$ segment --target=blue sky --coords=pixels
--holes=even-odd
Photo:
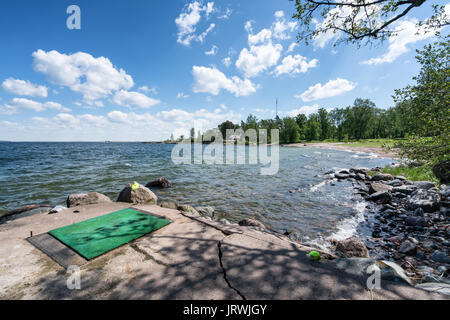
[[[0,140],[50,141],[159,140],[186,133],[193,125],[204,130],[225,120],[240,121],[251,113],[260,118],[274,117],[275,98],[279,99],[279,112],[281,116],[315,112],[320,106],[329,109],[351,105],[356,97],[370,98],[381,109],[393,106],[392,96],[394,89],[404,87],[420,69],[414,58],[415,50],[434,40],[430,35],[415,34],[414,19],[429,16],[432,1],[397,23],[399,36],[379,46],[358,48],[350,45],[331,46],[335,38],[320,37],[309,46],[295,41],[299,26],[290,18],[294,12],[294,3],[290,1],[202,1],[103,1],[18,1],[0,2],[0,37],[3,48],[0,55]],[[70,30],[66,27],[67,7],[74,4],[81,8],[81,30]]]

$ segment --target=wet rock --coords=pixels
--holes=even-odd
[[[150,187],[159,188],[167,188],[171,187],[171,182],[165,177],[160,177],[146,184],[145,187],[150,188]]]
[[[376,182],[372,182],[374,183],[370,183],[369,192],[369,194],[373,194],[377,192],[384,191],[391,191],[393,188],[390,186],[382,183]]]
[[[161,206],[159,207],[165,208],[177,210],[178,208],[178,204],[176,202],[170,201],[161,201],[159,205]]]
[[[214,218],[214,213],[215,209],[213,207],[209,206],[206,206],[202,207],[196,207],[196,209],[202,217],[203,216],[207,216],[213,218]]]
[[[349,175],[350,174],[349,170],[345,169],[343,169],[338,172],[338,173],[343,174],[345,174]]]
[[[408,226],[425,226],[426,224],[426,220],[422,217],[412,216],[405,218],[405,224]]]
[[[265,225],[259,221],[254,219],[246,218],[242,220],[237,223],[241,226],[251,226],[260,228],[265,229],[266,229]]]
[[[403,185],[403,182],[401,180],[395,179],[386,183],[390,186],[399,186]]]
[[[335,179],[336,178],[340,180],[346,179],[350,177],[349,174],[338,172],[340,173],[336,173],[335,175]]]
[[[415,216],[422,217],[424,216],[424,212],[422,208],[420,207],[416,209],[415,208],[414,215]]]
[[[369,170],[370,169],[366,168],[361,167],[359,168],[351,168],[349,171],[356,174],[360,174],[367,175],[367,174]]]
[[[355,257],[369,258],[370,257],[367,249],[363,242],[355,238],[351,238],[340,241],[338,241],[336,245],[336,251],[338,251],[348,258]]]
[[[361,173],[357,173],[354,178],[357,180],[362,181],[367,179],[367,176],[366,175]]]
[[[14,215],[20,214],[24,212],[29,212],[27,211],[35,210],[41,208],[45,209],[47,211],[51,210],[52,206],[48,204],[32,204],[28,205],[22,206],[13,210],[9,211],[6,213],[2,215],[0,213],[0,217],[3,218]]]
[[[450,187],[446,187],[439,191],[439,195],[440,193],[442,203],[448,207],[450,207]]]
[[[413,193],[411,197],[407,200],[406,207],[412,210],[414,210],[418,208],[422,208],[425,212],[433,212],[439,209],[440,197],[439,193],[432,192],[422,189],[418,189]]]
[[[431,255],[430,259],[436,262],[443,263],[450,263],[450,259],[444,252],[437,250],[436,249],[432,255]]]
[[[394,177],[390,174],[389,174],[378,173],[373,176],[372,176],[371,180],[374,181],[389,181],[394,179]]]
[[[231,222],[224,218],[223,218],[218,221],[221,223],[227,225],[231,225],[232,223]]]
[[[392,200],[392,195],[388,192],[390,191],[380,191],[366,197],[366,200],[371,201],[377,202],[377,203],[381,204],[390,202],[391,198]]]
[[[401,180],[401,181],[405,181],[406,179],[407,178],[401,175],[398,175],[394,177],[394,179]]]
[[[67,207],[62,205],[58,205],[56,206],[49,211],[49,214],[53,214],[58,213],[62,211],[67,209]]]
[[[391,190],[394,192],[399,192],[408,195],[412,194],[417,188],[416,186],[410,185],[405,185],[401,186],[395,187]]]
[[[437,269],[439,273],[443,274],[447,273],[448,269],[446,266],[439,266]]]
[[[393,197],[400,199],[403,199],[407,197],[408,196],[404,194],[399,192],[395,192],[397,193],[393,193]]]
[[[157,204],[157,197],[151,190],[144,186],[134,181],[130,183],[120,192],[117,202],[123,202],[137,204]]]
[[[411,256],[415,255],[417,252],[417,245],[408,240],[405,240],[401,245],[398,251],[401,253]]]
[[[68,208],[78,206],[95,204],[104,203],[109,203],[113,201],[110,198],[103,194],[96,192],[88,192],[90,193],[77,194],[73,194],[69,195],[66,201],[66,204]]]
[[[422,189],[427,190],[431,188],[435,187],[435,183],[428,181],[414,181],[413,184],[415,186],[419,189]]]
[[[177,209],[181,211],[195,215],[200,216],[199,212],[193,207],[190,205],[184,204],[180,204],[182,205],[178,205]]]

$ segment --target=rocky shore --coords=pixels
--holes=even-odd
[[[449,205],[450,188],[444,185],[437,187],[434,183],[426,181],[412,182],[400,176],[393,177],[387,174],[377,173],[372,176],[368,173],[381,169],[352,168],[338,171],[329,171],[325,175],[331,184],[337,185],[344,180],[353,184],[356,198],[364,199],[367,203],[364,223],[372,230],[371,236],[345,239],[341,241],[331,240],[330,250],[315,249],[320,252],[320,258],[329,268],[359,277],[367,277],[368,267],[375,264],[381,267],[381,279],[401,283],[434,292],[450,295],[450,281],[448,277],[449,258],[448,254],[449,240]],[[151,210],[156,212],[155,207],[179,213],[196,221],[205,223],[227,235],[228,230],[238,230],[247,229],[251,232],[261,232],[267,235],[290,243],[295,242],[287,236],[268,229],[259,221],[247,218],[235,223],[216,217],[214,207],[194,207],[188,204],[182,204],[172,201],[160,201],[150,188],[170,188],[171,184],[167,178],[161,177],[144,185],[134,182],[129,183],[119,194],[116,203],[105,195],[95,192],[68,195],[66,206],[59,205],[53,208],[37,206],[29,206],[17,209],[0,223],[14,225],[14,220],[32,215],[42,215],[62,217],[68,212],[75,215],[85,212],[87,207],[98,206],[103,209],[111,206],[127,204],[131,206],[139,205],[150,206]],[[307,253],[314,249],[297,242],[299,246],[305,248],[302,259],[307,258]],[[251,248],[251,243],[245,243]]]
[[[434,182],[424,181],[410,181],[403,177],[380,173],[381,168],[353,168],[336,171],[330,171],[325,174],[336,185],[343,181],[351,182],[354,186],[356,199],[367,201],[363,226],[370,230],[371,234],[367,236],[361,236],[352,242],[360,242],[363,247],[358,250],[356,256],[393,261],[404,269],[412,284],[424,285],[430,283],[450,284],[448,269],[450,265],[449,251],[450,241],[450,212],[449,208],[450,200],[450,187],[443,184],[437,187]],[[338,251],[342,245],[333,240],[334,248]]]

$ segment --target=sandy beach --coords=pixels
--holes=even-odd
[[[384,158],[398,158],[398,154],[393,151],[386,151],[379,147],[369,147],[351,146],[353,144],[340,142],[341,143],[305,143],[285,144],[281,146],[288,147],[308,147],[328,149],[347,151],[357,152],[361,152],[375,154],[379,157]]]

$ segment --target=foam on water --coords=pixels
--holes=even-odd
[[[343,240],[351,237],[355,235],[357,230],[358,225],[364,221],[364,213],[366,209],[366,204],[364,201],[360,201],[353,207],[356,213],[353,217],[345,219],[337,225],[337,231],[332,234],[327,238],[330,239]]]
[[[310,190],[311,192],[315,192],[321,187],[325,185],[331,181],[329,180],[325,180],[311,187]]]

